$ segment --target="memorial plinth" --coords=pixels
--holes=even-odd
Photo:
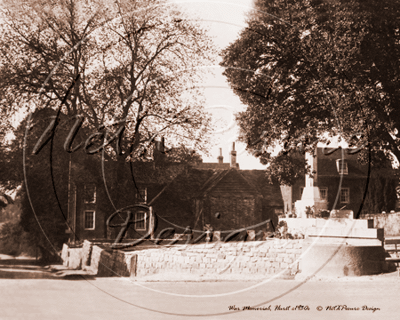
[[[328,205],[326,200],[321,199],[319,187],[314,185],[317,181],[317,164],[314,160],[314,156],[310,153],[306,153],[305,155],[307,163],[310,167],[311,174],[306,174],[305,181],[305,187],[302,194],[301,200],[296,201],[295,204],[296,216],[303,218],[307,218],[306,212],[308,207],[313,208],[315,212],[328,209]]]
[[[323,210],[327,210],[327,201],[320,198],[320,192],[318,187],[313,186],[309,186],[304,188],[301,200],[296,201],[295,204],[296,214],[299,216],[297,217],[306,218],[306,213],[307,207],[314,208],[314,211]]]
[[[373,221],[335,218],[327,219],[315,219],[315,226],[307,229],[306,237],[303,243],[303,252],[301,262],[302,277],[308,277],[312,276],[323,277],[331,277],[354,276],[368,275],[382,273],[385,268],[385,251],[383,245],[384,236],[383,229],[379,229],[373,228]]]

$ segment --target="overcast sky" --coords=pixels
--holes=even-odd
[[[224,162],[230,162],[229,153],[232,148],[232,142],[237,139],[238,129],[235,123],[233,114],[239,111],[243,111],[245,107],[229,87],[222,73],[223,69],[217,65],[210,68],[210,76],[204,85],[207,102],[206,110],[213,114],[218,130],[214,137],[214,146],[211,150],[211,157],[202,156],[205,162],[216,162],[219,154],[219,148],[223,149]],[[173,1],[181,6],[187,14],[203,26],[207,28],[216,45],[220,50],[226,47],[238,37],[239,33],[245,26],[246,13],[252,9],[253,0],[198,1],[192,0],[182,0],[180,1]],[[244,144],[236,143],[237,157],[241,169],[261,169],[265,167],[259,163],[259,160],[247,154]]]

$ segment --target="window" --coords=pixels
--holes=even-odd
[[[94,185],[85,185],[84,188],[84,202],[87,203],[96,203],[96,186]]]
[[[136,196],[136,200],[140,203],[146,203],[147,201],[147,188],[139,188],[139,190],[137,190]]]
[[[135,229],[138,230],[146,230],[146,220],[147,216],[145,212],[137,212],[135,215]]]
[[[341,174],[348,174],[348,166],[347,161],[341,159],[337,159],[339,160],[336,160],[337,168],[338,173]]]
[[[321,201],[322,200],[327,200],[328,198],[328,188],[319,188],[320,194]]]
[[[90,210],[90,211],[88,210],[84,212],[84,229],[87,230],[94,230],[95,228],[95,211]]]
[[[340,192],[340,202],[343,203],[349,203],[350,201],[349,189],[347,188],[342,188]]]

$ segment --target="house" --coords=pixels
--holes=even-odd
[[[262,223],[269,219],[273,219],[277,212],[284,208],[279,186],[269,184],[262,170],[240,170],[233,168],[222,170],[200,169],[192,167],[183,172],[166,188],[162,192],[153,204],[154,210],[159,218],[159,225],[160,229],[173,226],[177,233],[182,233],[187,225],[196,230],[202,230],[208,225],[215,231],[229,231],[245,228],[253,230],[268,229],[270,225]]]
[[[338,149],[316,148],[315,154],[311,161],[313,185],[319,189],[319,196],[321,201],[326,201],[328,211],[341,209],[348,210],[352,210],[357,217],[360,212],[364,213],[369,210],[390,210],[395,209],[395,188],[397,184],[397,180],[391,167],[379,168],[365,164],[361,164],[358,160],[358,154],[351,149]],[[285,214],[289,214],[293,213],[296,201],[301,200],[306,183],[306,177],[304,176],[296,181],[293,186],[286,186],[282,188],[283,192],[284,210]],[[379,197],[383,200],[380,205],[377,202]],[[381,183],[381,187],[376,186]]]
[[[154,237],[167,228],[174,229],[174,233],[182,233],[187,226],[193,230],[202,231],[210,225],[214,231],[226,231],[247,228],[253,230],[267,230],[271,226],[264,222],[271,218],[277,223],[276,214],[283,211],[283,202],[279,186],[270,184],[263,170],[240,170],[236,158],[236,150],[232,149],[230,163],[224,163],[221,154],[217,163],[204,163],[200,161],[189,163],[167,163],[159,164],[151,162],[117,163],[100,161],[94,157],[85,164],[71,164],[72,170],[68,214],[70,241],[115,239],[121,229],[106,226],[107,219],[119,209],[128,207],[133,204],[148,204],[157,216],[157,224]],[[148,233],[152,217],[144,210],[132,210],[132,217],[135,222],[130,226],[125,237],[127,239],[136,239]],[[126,218],[126,212],[113,215],[112,224],[122,224]]]
[[[70,163],[70,182],[68,188],[67,233],[69,233],[71,242],[81,241],[85,239],[91,240],[102,239],[112,239],[116,230],[107,227],[106,222],[110,215],[119,210],[133,204],[147,203],[149,199],[154,198],[171,179],[177,174],[174,170],[179,172],[180,168],[173,164],[166,168],[162,166],[156,168],[152,162],[128,162],[104,161],[96,155],[86,155],[79,157],[78,161]],[[125,222],[122,212],[113,220],[113,224]],[[133,230],[141,230],[140,225]],[[139,237],[142,232],[138,232],[135,237]]]

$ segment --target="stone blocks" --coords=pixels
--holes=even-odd
[[[249,241],[221,243],[204,244],[180,245],[129,252],[114,250],[107,251],[85,240],[82,248],[71,249],[64,245],[62,255],[64,264],[76,268],[82,267],[99,276],[123,276],[140,277],[150,274],[168,272],[181,273],[181,272],[207,275],[224,273],[241,274],[272,274],[280,272],[290,267],[292,270],[291,264],[301,255],[302,239],[270,239],[266,241]]]
[[[82,248],[69,248],[69,254],[68,267],[72,269],[80,269],[82,264],[81,263],[81,256]]]
[[[90,265],[90,258],[92,247],[92,243],[86,240],[83,243],[82,249],[81,253],[82,267],[83,268]]]
[[[367,246],[358,245],[356,246],[345,243],[335,243],[337,244],[319,242],[315,243],[310,239],[306,239],[304,243],[304,255],[301,262],[302,275],[311,276],[315,275],[333,277],[352,276],[369,275],[383,272],[385,260],[385,253],[384,249],[381,245],[375,246],[365,245]]]
[[[291,264],[301,255],[302,239],[270,239],[266,241],[221,243],[217,246],[208,243],[205,248],[204,244],[187,245],[185,248],[176,246],[167,248],[143,250],[135,252],[136,256],[136,263],[135,276],[139,277],[151,273],[160,272],[188,272],[198,274],[217,274],[222,272],[227,272],[235,274],[277,273],[289,268]],[[163,269],[155,262],[162,261],[165,263]],[[298,271],[298,264],[296,264],[293,268]],[[130,267],[132,277],[133,269]]]
[[[61,256],[63,263],[64,266],[68,266],[69,258],[69,249],[68,245],[64,243],[63,246]]]

